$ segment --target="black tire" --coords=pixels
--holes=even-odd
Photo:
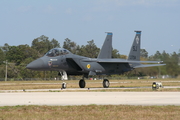
[[[104,79],[103,82],[103,86],[104,88],[108,88],[110,84],[108,79]]]
[[[84,79],[81,79],[79,82],[79,87],[81,88],[85,88],[86,84]]]
[[[66,89],[67,86],[66,83],[62,83],[62,89]]]

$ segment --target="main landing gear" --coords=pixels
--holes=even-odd
[[[110,84],[108,79],[104,79],[103,82],[103,86],[104,88],[108,88]]]
[[[86,84],[85,80],[83,79],[82,78],[79,82],[79,87],[81,88],[85,88]]]
[[[79,82],[79,87],[81,88],[85,88],[86,84],[85,80],[83,79],[82,78]],[[104,89],[105,88],[108,88],[110,84],[108,79],[104,79],[102,84],[103,84]]]
[[[62,87],[62,89],[66,89],[67,85],[64,81],[65,80],[67,80],[68,79],[66,71],[59,71],[60,76],[61,74],[61,79],[63,80]],[[84,76],[79,82],[79,87],[81,88],[85,88],[86,84],[85,79],[84,81]],[[110,84],[108,79],[104,79],[102,84],[104,88],[108,88]]]

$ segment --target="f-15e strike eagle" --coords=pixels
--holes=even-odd
[[[141,31],[135,31],[136,33],[129,55],[127,59],[118,59],[112,58],[112,38],[113,34],[110,32],[108,32],[103,45],[97,58],[90,58],[73,54],[69,51],[67,49],[61,48],[54,48],[49,51],[42,57],[30,63],[26,66],[26,68],[34,70],[47,71],[59,71],[59,72],[64,80],[67,80],[67,75],[81,75],[83,76],[81,80],[79,82],[79,86],[80,88],[84,88],[86,84],[84,78],[88,78],[89,75],[104,75],[121,74],[132,70],[136,68],[146,67],[159,66],[166,65],[161,63],[163,62],[161,61],[140,61],[140,51],[141,35]],[[103,82],[103,86],[104,88],[108,88],[110,84],[108,79],[104,79]],[[140,64],[142,63],[157,63],[155,64]]]

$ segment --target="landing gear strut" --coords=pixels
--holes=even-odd
[[[110,84],[108,79],[104,79],[103,82],[103,86],[104,88],[108,88]]]
[[[59,71],[59,73],[61,76],[61,80],[64,80],[62,81],[67,80],[68,80],[67,74],[66,71]],[[66,89],[67,85],[64,81],[62,84],[62,89]]]
[[[68,80],[67,74],[66,71],[59,71],[59,73],[61,76],[61,80]]]
[[[86,84],[84,79],[81,79],[79,82],[79,87],[81,88],[85,88]]]

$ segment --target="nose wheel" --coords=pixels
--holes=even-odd
[[[64,81],[62,84],[62,89],[66,89],[67,85]]]

